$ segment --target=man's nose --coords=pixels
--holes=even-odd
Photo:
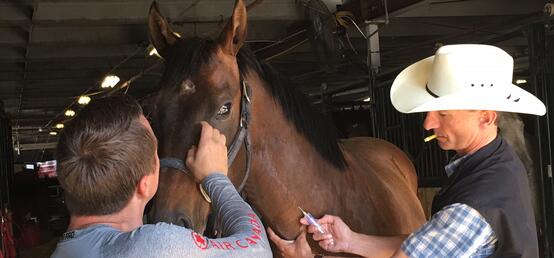
[[[424,121],[423,126],[425,130],[430,130],[434,129],[438,127],[438,123],[436,113],[436,111],[429,111],[431,112],[427,112],[426,117]]]

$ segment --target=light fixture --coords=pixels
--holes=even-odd
[[[49,133],[49,134],[54,136],[58,134],[56,133],[58,132],[52,131],[50,132]]]
[[[60,123],[59,123],[54,126],[58,129],[63,129],[64,128],[64,124]]]
[[[105,77],[101,84],[101,88],[113,88],[120,80],[121,79],[117,76],[113,75],[109,75]]]
[[[66,110],[64,114],[65,114],[65,116],[71,117],[75,116],[76,113],[74,113],[76,112],[70,109],[69,109],[67,110]]]
[[[161,58],[161,57],[154,46],[152,45],[151,44],[148,48],[148,55],[151,56],[155,56],[159,58]]]
[[[518,85],[527,83],[527,80],[523,79],[518,79],[517,81],[516,79],[516,84],[518,84]]]
[[[88,96],[80,96],[78,100],[78,104],[83,105],[87,105],[91,100],[92,99]]]
[[[370,102],[371,98],[370,100],[370,97],[365,98],[363,101],[366,102]]]

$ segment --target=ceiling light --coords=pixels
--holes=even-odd
[[[91,100],[92,99],[88,96],[80,96],[78,100],[78,104],[83,105],[87,105]]]
[[[161,57],[155,47],[151,45],[151,46],[148,47],[149,52],[148,53],[149,56],[155,56],[160,58]]]
[[[109,75],[105,77],[101,84],[101,88],[113,88],[120,80],[121,79],[117,76],[113,75]]]
[[[54,126],[58,129],[63,129],[64,128],[64,124],[60,123],[59,123]]]
[[[76,112],[70,109],[69,109],[67,110],[66,110],[64,114],[65,114],[65,116],[71,117],[75,116],[76,113],[74,113]]]
[[[58,132],[52,131],[50,132],[49,133],[49,134],[54,136],[58,134],[56,133]]]
[[[362,101],[366,102],[370,102],[371,98],[370,100],[370,97],[368,97]]]
[[[517,81],[516,79],[516,84],[518,84],[518,85],[527,83],[527,80],[523,79],[518,79]]]

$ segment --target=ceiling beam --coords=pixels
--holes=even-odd
[[[35,143],[21,144],[19,145],[20,151],[38,150],[47,149],[55,149],[57,144],[57,142],[51,142],[47,143]]]
[[[109,22],[111,24],[142,24],[146,22],[151,1],[92,1],[80,2],[76,1],[66,2],[55,2],[40,2],[36,18],[36,23],[55,23],[73,21],[79,23]],[[193,21],[197,22],[210,21],[221,21],[230,16],[234,5],[234,1],[223,0],[201,1],[183,13],[196,0],[183,0],[179,1],[168,1],[158,2],[162,13],[172,21],[179,15],[179,21]],[[294,1],[289,1],[267,0],[249,12],[248,19],[252,21],[259,20],[297,20],[302,18],[298,11]]]
[[[504,0],[425,0],[392,13],[391,16],[396,17],[443,17],[452,16],[456,17],[465,16],[485,16],[508,15],[519,15],[542,12],[544,7],[545,1],[543,0],[512,0],[508,1]]]
[[[6,1],[0,2],[0,26],[6,25],[11,26],[16,24],[21,25],[29,24],[31,17],[32,13],[32,9],[28,5],[23,2],[27,1],[21,1]]]

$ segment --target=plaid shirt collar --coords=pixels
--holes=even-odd
[[[445,171],[448,177],[450,177],[456,170],[459,166],[462,161],[468,158],[472,154],[468,154],[461,156],[460,156],[457,154],[451,158],[449,162],[445,167]]]

